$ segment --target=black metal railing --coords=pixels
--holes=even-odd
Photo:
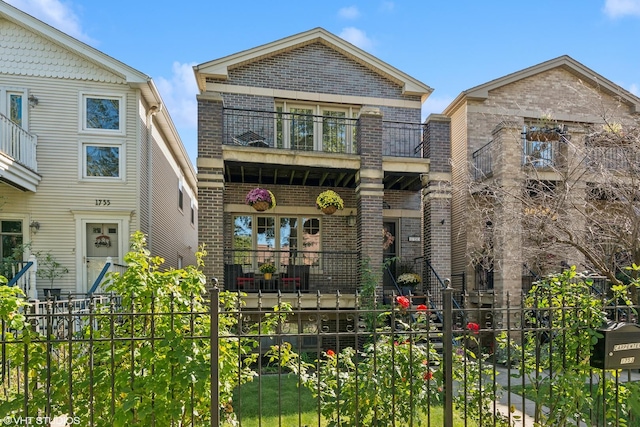
[[[112,299],[89,298],[87,303],[45,305],[43,310],[25,309],[26,322],[45,327],[18,331],[4,318],[0,323],[0,402],[4,424],[28,424],[26,420],[63,419],[70,425],[152,425],[219,426],[230,420],[241,425],[303,425],[299,419],[313,420],[313,425],[324,425],[349,415],[356,425],[419,425],[439,413],[444,425],[453,425],[453,414],[476,425],[542,425],[560,409],[559,401],[577,385],[580,391],[579,401],[561,406],[581,425],[638,425],[640,415],[637,406],[627,404],[627,395],[639,378],[636,370],[588,367],[593,344],[589,334],[591,326],[569,318],[578,308],[546,304],[558,298],[541,298],[544,304],[523,308],[526,300],[506,295],[506,301],[520,302],[502,307],[478,308],[456,308],[452,289],[442,291],[443,309],[358,305],[344,306],[344,294],[305,296],[316,305],[305,308],[297,304],[268,306],[265,299],[250,307],[222,303],[231,297],[214,288],[197,306],[193,296],[162,295],[169,302],[163,310],[154,309],[157,297],[131,302],[131,307],[117,305]],[[575,339],[590,337],[582,343],[576,358]],[[603,312],[618,314],[616,307],[603,306]],[[567,388],[565,375],[575,376],[575,382]],[[624,305],[619,308],[630,312],[639,308]],[[269,354],[263,358],[250,355]]]
[[[475,181],[480,181],[492,175],[493,171],[492,156],[492,145],[493,141],[490,141],[472,154],[473,164],[473,177]]]
[[[382,128],[383,155],[386,156],[422,158],[422,138],[424,125],[420,123],[414,123],[391,121],[383,121]]]
[[[293,250],[273,250],[225,249],[224,254],[224,287],[228,290],[241,290],[246,292],[271,291],[294,292],[300,291],[307,292],[341,290],[348,292],[356,291],[358,284],[356,280],[359,263],[358,251],[315,251]],[[273,265],[273,271],[269,274],[264,267],[265,263]]]
[[[358,148],[356,143],[358,119],[336,116],[323,116],[283,112],[224,108],[224,128],[223,143],[229,145],[283,149],[298,151],[309,151],[345,154],[358,154]]]
[[[587,166],[593,169],[609,171],[631,172],[639,170],[640,158],[636,150],[621,146],[598,146],[589,148],[588,147]]]

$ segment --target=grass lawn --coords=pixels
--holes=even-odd
[[[291,426],[326,426],[327,422],[323,418],[318,422],[318,414],[317,402],[309,390],[304,387],[298,388],[298,377],[294,375],[263,375],[259,384],[258,377],[251,383],[246,384],[235,391],[234,398],[234,409],[241,421],[243,427],[263,426],[267,427],[280,425],[284,427]],[[415,421],[414,425],[431,426],[443,426],[443,415],[441,406],[432,406],[430,413],[430,424],[427,424],[426,414],[423,419]],[[454,426],[461,427],[465,425],[463,420],[457,417],[454,421]],[[261,393],[258,392],[261,386]],[[468,423],[469,427],[473,426]]]

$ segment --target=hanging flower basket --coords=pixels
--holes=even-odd
[[[538,141],[543,142],[552,141],[556,141],[560,140],[561,132],[559,128],[541,128],[539,129],[531,130],[527,131],[526,136],[527,140],[532,141]]]
[[[334,214],[337,210],[337,207],[332,205],[326,207],[321,209],[324,214],[330,215]]]
[[[275,197],[271,191],[261,188],[254,188],[246,195],[245,199],[245,203],[251,206],[258,211],[263,211],[276,207],[276,202]]]
[[[326,190],[319,194],[316,200],[316,207],[321,210],[324,214],[330,215],[344,208],[344,204],[343,200],[335,191],[331,190]]]

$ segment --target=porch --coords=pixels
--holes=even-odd
[[[359,269],[359,253],[354,251],[309,251],[293,249],[285,250],[276,250],[224,249],[224,289],[232,291],[242,291],[250,294],[261,293],[315,293],[320,291],[324,293],[339,290],[346,293],[354,293],[358,287],[357,279],[355,274]],[[271,273],[262,272],[265,264],[272,264],[275,271]]]

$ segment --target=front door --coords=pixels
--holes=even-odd
[[[99,276],[106,263],[107,257],[111,257],[114,263],[118,263],[120,259],[119,249],[120,245],[119,236],[119,223],[103,223],[87,222],[85,232],[86,239],[85,270],[86,286],[85,291],[89,291],[92,287]],[[102,291],[99,287],[96,292]]]

